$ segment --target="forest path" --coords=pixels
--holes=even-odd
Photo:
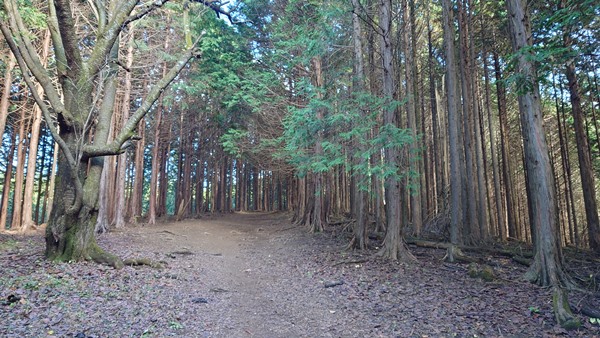
[[[336,305],[322,301],[320,294],[324,288],[321,281],[310,278],[312,274],[298,270],[294,263],[298,254],[290,244],[294,239],[293,233],[301,236],[305,229],[292,227],[286,214],[272,213],[236,213],[147,227],[142,227],[127,231],[135,237],[134,244],[149,248],[167,255],[167,270],[177,271],[178,278],[192,283],[181,283],[181,290],[195,306],[202,305],[206,316],[195,319],[204,322],[204,332],[205,336],[236,337],[328,337],[329,328],[335,325]],[[201,336],[197,326],[190,335]]]
[[[374,240],[372,249],[364,252],[343,250],[351,235],[341,227],[330,226],[325,233],[309,234],[304,227],[293,227],[286,213],[235,213],[208,216],[198,219],[130,227],[99,236],[98,241],[101,247],[124,258],[146,257],[164,264],[164,269],[128,266],[118,270],[91,262],[55,263],[43,259],[44,241],[42,232],[25,236],[0,234],[0,337],[76,337],[80,338],[121,337],[230,337],[234,338],[357,337],[600,337],[600,327],[583,318],[584,325],[581,329],[567,332],[556,326],[549,291],[520,281],[526,268],[504,257],[486,257],[486,261],[501,278],[490,283],[469,277],[467,265],[443,263],[444,250],[410,247],[418,261],[410,264],[382,260],[374,255],[378,243]],[[571,293],[572,304],[600,304],[600,297]]]

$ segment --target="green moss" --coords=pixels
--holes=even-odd
[[[574,316],[571,310],[568,302],[568,298],[567,293],[563,290],[556,288],[553,294],[553,308],[556,320],[561,327],[568,330],[578,329],[581,326],[581,322]]]
[[[485,281],[487,282],[491,282],[492,281],[496,278],[493,269],[489,266],[485,265],[482,269],[478,264],[474,263],[470,263],[468,267],[468,273],[469,277],[474,278],[480,278]]]
[[[17,243],[15,240],[11,239],[1,242],[0,243],[0,252],[13,250],[14,249],[17,247]]]
[[[495,279],[495,275],[493,269],[489,266],[486,265],[481,271],[480,274],[480,276],[484,281],[489,282],[493,281]]]
[[[468,275],[472,278],[477,278],[479,275],[479,270],[477,264],[473,263],[470,263],[468,267]]]

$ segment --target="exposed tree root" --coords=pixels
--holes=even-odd
[[[553,288],[553,308],[556,320],[560,326],[568,330],[575,329],[581,326],[581,322],[574,316],[569,306],[567,293],[567,291],[557,286]]]
[[[376,255],[382,257],[391,259],[397,261],[412,263],[417,261],[417,259],[410,251],[403,240],[401,240],[401,243],[397,243],[389,247],[384,245],[377,253]]]
[[[332,267],[334,267],[339,265],[348,264],[353,264],[364,263],[370,261],[367,259],[357,259],[355,260],[350,260],[340,261],[333,264],[332,263]]]
[[[89,259],[97,263],[106,265],[111,266],[116,269],[121,269],[124,265],[122,260],[118,256],[108,253],[99,247],[98,245],[94,244],[89,252]]]
[[[517,257],[516,255],[512,257],[512,260],[522,265],[527,266],[529,266],[534,262],[530,259],[518,256]]]
[[[596,309],[589,306],[585,305],[578,311],[582,314],[591,318],[600,318],[600,309]]]
[[[468,263],[475,263],[479,260],[466,256],[459,247],[455,245],[449,244],[447,247],[447,252],[443,259],[445,261],[451,263],[457,262]]]
[[[461,250],[478,252],[482,252],[489,253],[512,258],[515,257],[519,257],[532,258],[534,254],[528,251],[516,250],[509,250],[496,248],[484,247],[479,247],[459,245],[454,245]],[[415,245],[419,247],[431,248],[440,249],[447,249],[453,245],[451,243],[441,242],[437,242],[414,239],[414,238],[407,239],[405,243]]]
[[[145,265],[155,269],[162,269],[164,268],[163,264],[159,263],[160,262],[155,262],[147,258],[139,258],[137,259],[127,259],[123,261],[124,265],[131,266],[141,266]]]

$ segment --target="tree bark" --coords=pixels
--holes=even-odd
[[[8,214],[8,210],[9,200],[11,188],[11,182],[13,167],[13,162],[15,149],[16,145],[17,135],[14,131],[11,139],[12,141],[8,151],[6,172],[4,174],[4,179],[2,192],[2,196],[0,202],[0,232],[6,230],[6,225]]]
[[[395,260],[410,260],[414,259],[406,247],[402,235],[402,214],[400,210],[402,189],[400,188],[401,181],[398,177],[399,173],[397,167],[401,166],[400,149],[396,146],[386,146],[384,149],[384,161],[386,168],[396,168],[393,174],[386,174],[385,183],[385,209],[386,213],[387,229],[383,247],[379,253],[383,257]],[[386,102],[383,112],[383,128],[391,129],[398,128],[397,113],[393,103],[395,87],[393,63],[392,26],[392,0],[379,0],[379,25],[381,37],[381,48],[383,75],[383,96]]]
[[[0,138],[4,133],[7,119],[9,112],[10,94],[12,86],[12,72],[16,65],[16,61],[13,53],[9,53],[9,59],[6,65],[4,76],[3,87],[2,93],[0,99]]]
[[[416,65],[415,53],[416,43],[411,33],[412,27],[412,23],[410,19],[415,13],[410,12],[411,7],[406,0],[404,6],[404,51],[406,59],[405,71],[407,119],[408,124],[408,128],[412,134],[413,140],[409,147],[409,167],[411,172],[410,177],[407,181],[408,186],[413,188],[409,189],[410,199],[410,208],[413,228],[416,236],[420,236],[421,230],[423,226],[421,195],[422,190],[421,181],[422,176],[419,150],[421,146],[418,136],[419,132],[417,123],[416,104],[417,93],[415,89],[417,81],[415,81]]]
[[[518,97],[521,120],[527,178],[527,184],[529,188],[530,221],[535,232],[534,241],[535,259],[527,273],[526,278],[543,286],[551,286],[554,290],[554,310],[557,321],[561,326],[569,328],[580,324],[572,314],[562,284],[568,281],[566,274],[563,270],[563,261],[561,248],[557,236],[558,232],[557,215],[554,179],[548,154],[548,148],[544,134],[542,113],[536,72],[533,62],[530,49],[524,49],[531,46],[531,34],[528,15],[525,10],[525,4],[523,0],[507,0],[507,6],[512,45],[517,59],[517,71],[527,83],[519,84],[527,90],[521,90]]]
[[[38,146],[40,137],[40,131],[42,120],[42,114],[41,110],[37,104],[34,104],[33,111],[32,122],[30,130],[28,159],[27,164],[27,172],[25,180],[25,187],[23,199],[22,221],[21,226],[21,232],[25,232],[35,225],[33,218],[33,192],[34,188]],[[50,34],[49,30],[46,30],[44,39],[42,45],[41,63],[45,66],[47,65],[50,43]],[[43,88],[38,84],[35,89],[42,95],[43,93]]]
[[[128,162],[128,157],[126,151],[122,154],[118,155],[117,160],[115,203],[115,213],[114,224],[116,228],[123,228],[126,224],[126,193],[125,189],[126,179],[126,173]],[[130,71],[126,71],[124,77],[122,102],[119,110],[120,112],[120,126],[123,127],[124,123],[129,119],[130,111],[130,105],[132,85],[132,75]],[[134,32],[132,28],[127,39],[127,48],[126,65],[127,69],[131,69],[133,62]]]
[[[15,0],[8,0],[3,2],[6,13],[0,20],[0,28],[22,71],[23,78],[40,108],[53,136],[61,150],[58,160],[58,173],[51,216],[46,232],[46,257],[52,260],[75,261],[90,259],[117,267],[122,267],[121,259],[106,253],[96,245],[94,230],[98,213],[98,193],[103,163],[103,156],[121,154],[123,144],[133,136],[133,130],[152,106],[162,92],[197,52],[191,49],[182,54],[168,73],[155,84],[146,98],[112,141],[108,143],[108,134],[113,111],[114,96],[109,92],[96,93],[101,86],[96,87],[99,82],[108,81],[116,75],[105,67],[121,31],[131,22],[140,18],[154,9],[160,7],[162,3],[140,9],[140,13],[130,18],[139,1],[127,0],[109,8],[99,6],[95,9],[100,11],[98,33],[91,51],[85,58],[81,55],[75,16],[71,9],[71,3],[67,0],[50,1],[47,21],[50,27],[56,61],[55,75],[59,80],[59,88],[55,87],[51,72],[43,66],[29,39],[28,30],[20,15]],[[39,96],[30,73],[44,89],[45,97]],[[97,110],[96,100],[101,104]],[[50,121],[57,121],[58,127]]]
[[[455,55],[455,48],[454,41],[455,37],[454,28],[454,21],[452,13],[452,5],[450,0],[442,0],[443,13],[444,41],[446,56],[446,80],[448,121],[448,134],[450,146],[450,195],[451,199],[450,204],[451,221],[450,226],[450,241],[454,246],[462,244],[460,233],[461,221],[463,216],[462,193],[462,180],[460,160],[460,156],[461,148],[458,140],[459,128],[458,120],[459,116],[458,108],[459,104],[457,72],[457,65]],[[449,249],[447,257],[450,262],[454,261],[454,250]]]
[[[366,201],[367,197],[366,191],[367,187],[366,176],[359,170],[354,170],[352,180],[352,195],[351,199],[353,203],[351,207],[355,221],[353,229],[354,235],[353,246],[361,251],[367,248],[367,216],[368,210]],[[362,35],[362,29],[359,16],[360,10],[360,5],[359,0],[352,0],[353,12],[353,30],[354,64],[353,93],[358,94],[364,91],[364,65]],[[353,145],[357,148],[353,151],[362,153],[364,147],[360,139],[355,140]],[[355,167],[361,164],[362,158],[355,154],[353,159]],[[360,116],[365,116],[364,112],[360,111]]]
[[[581,97],[578,80],[574,64],[571,59],[566,66],[566,76],[568,80],[568,85],[572,110],[573,122],[575,133],[578,157],[586,217],[588,227],[589,243],[591,249],[600,254],[600,222],[598,214],[598,207],[596,199],[596,188],[592,162],[590,154],[590,148],[588,138],[584,124],[584,118],[581,103]],[[565,33],[565,45],[569,47],[572,43],[571,38]]]
[[[25,156],[26,136],[25,132],[29,129],[29,124],[30,120],[26,115],[26,109],[21,109],[21,113],[20,117],[17,150],[17,157],[16,159],[17,163],[15,173],[15,181],[13,191],[13,201],[11,229],[14,230],[22,231],[22,223],[23,197],[23,189],[25,166],[26,162],[24,158]]]

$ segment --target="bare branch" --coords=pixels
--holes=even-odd
[[[3,2],[11,21],[10,23],[5,22],[3,18],[0,18],[0,29],[7,43],[14,54],[19,53],[23,59],[25,67],[21,67],[22,71],[26,72],[28,68],[41,85],[53,108],[59,114],[65,114],[65,120],[70,120],[69,112],[65,112],[59,93],[53,85],[52,81],[40,61],[40,58],[27,37],[22,34],[27,31],[24,27],[19,13],[14,6],[14,1],[8,0]]]
[[[79,50],[78,41],[70,5],[70,1],[66,0],[56,0],[54,1],[56,12],[56,16],[63,45],[66,57],[68,70],[67,72],[72,74],[69,78],[79,78],[79,74],[82,70],[83,66],[83,59]]]
[[[47,125],[54,139],[58,144],[64,155],[72,172],[76,173],[78,168],[77,162],[71,151],[64,140],[60,136],[59,132],[53,122],[50,110],[48,106],[38,92],[32,79],[28,72],[26,71],[27,67],[26,63],[19,49],[15,49],[13,52],[22,71],[23,78],[30,89],[30,92],[33,96],[36,103],[42,112]],[[69,206],[66,213],[72,213],[77,211],[81,207],[83,192],[83,187],[81,182],[77,177],[73,182],[75,186],[75,199],[73,205]],[[0,27],[5,35],[6,26],[2,22]],[[7,39],[9,45],[14,44],[14,41]]]
[[[164,1],[160,1],[152,2],[152,3],[145,6],[138,12],[134,15],[129,16],[122,24],[122,26],[125,26],[132,22],[140,19],[156,9],[161,7],[169,1],[170,0],[162,0]]]
[[[142,103],[125,124],[123,128],[111,143],[102,145],[92,145],[84,148],[84,157],[92,157],[122,154],[125,150],[123,144],[127,141],[135,137],[134,132],[139,122],[148,112],[162,93],[172,82],[191,59],[200,55],[195,46],[197,41],[192,48],[183,53],[177,62],[172,67],[166,75],[156,84],[155,84]]]
[[[232,11],[223,8],[230,3],[229,1],[209,0],[191,0],[200,3],[213,10],[219,18],[221,14],[227,17],[231,24],[240,24],[248,21],[235,21],[232,16]]]

